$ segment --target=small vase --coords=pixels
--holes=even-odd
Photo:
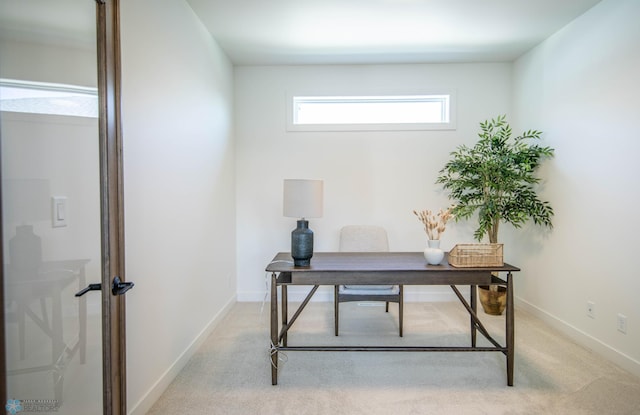
[[[444,251],[439,248],[440,244],[440,240],[428,240],[428,247],[424,251],[424,255],[426,260],[428,264],[432,265],[436,265],[440,264],[444,257]]]

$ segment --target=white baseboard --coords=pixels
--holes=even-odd
[[[568,323],[560,319],[516,296],[515,300],[516,306],[526,311],[545,322],[550,326],[566,335],[574,341],[584,347],[596,353],[617,365],[621,368],[639,377],[640,377],[640,362],[608,345],[600,340],[582,331]]]
[[[189,360],[191,358],[231,309],[233,305],[237,302],[236,296],[233,296],[196,337],[174,362],[154,384],[142,398],[128,410],[128,415],[143,415],[147,413],[162,394],[185,366]]]

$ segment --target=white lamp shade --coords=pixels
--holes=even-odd
[[[323,180],[291,179],[284,179],[283,206],[283,214],[285,217],[308,218],[314,218],[321,217],[323,213]]]

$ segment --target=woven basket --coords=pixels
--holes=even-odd
[[[449,264],[455,267],[482,267],[503,266],[503,244],[457,244],[450,250],[448,259]]]

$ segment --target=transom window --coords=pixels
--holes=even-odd
[[[452,120],[452,94],[432,94],[428,95],[386,95],[364,96],[291,96],[289,100],[290,104],[290,116],[288,126],[290,131],[329,131],[352,130],[411,130],[434,129],[455,129]]]

